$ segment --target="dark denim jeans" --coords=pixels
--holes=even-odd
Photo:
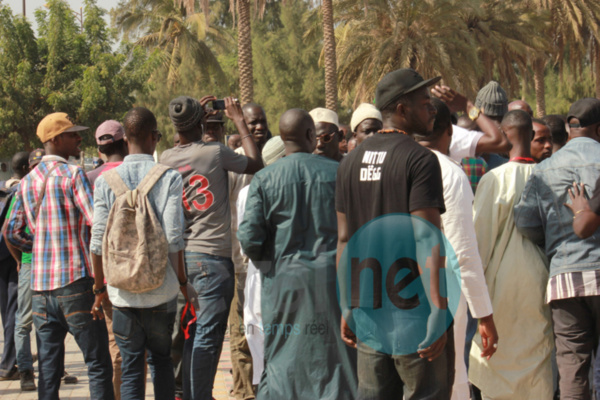
[[[90,313],[94,300],[92,290],[93,278],[83,278],[64,287],[50,291],[33,291],[32,302],[33,320],[36,327],[39,358],[39,368],[38,395],[40,400],[57,399],[64,365],[64,340],[68,332],[72,334],[83,354],[84,360],[88,368],[90,398],[100,400],[114,400],[114,393],[112,383],[112,366],[108,346],[108,339],[106,325],[104,320],[94,320]]]
[[[174,299],[169,302],[150,308],[125,308],[113,306],[113,332],[122,357],[121,394],[121,399],[134,400],[145,398],[145,351],[148,350],[148,362],[151,370],[154,386],[155,399],[162,400],[173,400],[175,395],[175,382],[170,352],[171,348],[171,337],[175,320],[176,308],[176,300]]]
[[[377,352],[359,341],[358,348],[358,358],[357,369],[359,382],[358,393],[358,400],[379,400],[383,399],[390,400],[396,399],[415,400],[450,400],[454,378],[454,348],[453,325],[447,330],[447,340],[445,350],[440,356],[430,362],[426,359],[420,358],[417,353],[407,355],[395,356]]]
[[[227,322],[234,291],[234,267],[231,259],[207,254],[185,251],[185,259],[189,280],[193,285],[198,294],[199,308],[196,312],[197,321],[195,330],[191,330],[193,335],[185,342],[184,361],[189,367],[184,368],[184,394],[186,399],[201,400],[212,400],[212,390],[223,342],[227,327]]]

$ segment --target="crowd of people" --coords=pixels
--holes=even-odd
[[[600,243],[595,231],[600,225],[600,100],[587,98],[574,102],[566,116],[552,115],[536,120],[530,106],[522,100],[510,101],[498,81],[483,86],[474,101],[439,82],[440,78],[425,79],[411,68],[388,73],[376,86],[374,104],[360,103],[345,126],[334,111],[319,107],[312,110],[291,109],[280,115],[278,136],[272,136],[264,109],[258,103],[240,105],[236,98],[225,98],[223,112],[216,97],[176,97],[167,110],[176,133],[173,146],[154,159],[162,135],[152,110],[133,107],[121,121],[107,120],[94,130],[102,163],[89,172],[70,160],[79,158],[81,138],[90,129],[76,124],[67,114],[58,112],[43,117],[36,132],[44,148],[16,153],[12,160],[13,177],[0,183],[0,305],[5,341],[0,367],[0,380],[20,380],[22,391],[37,390],[40,399],[58,399],[60,383],[74,379],[64,371],[64,337],[72,333],[87,366],[91,399],[144,399],[149,365],[156,399],[210,400],[225,335],[229,332],[233,380],[231,395],[237,399],[583,399],[600,398],[600,362],[595,358],[600,336]],[[238,133],[225,137],[225,116],[232,121]],[[38,354],[32,354],[30,333],[34,323]]]

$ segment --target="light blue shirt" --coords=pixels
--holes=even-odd
[[[535,167],[525,187],[520,201],[514,208],[516,226],[520,232],[538,245],[543,247],[550,262],[550,277],[566,273],[600,270],[600,235],[595,234],[586,239],[577,238],[573,230],[573,213],[564,204],[571,203],[568,192],[574,182],[585,184],[586,193],[591,196],[600,174],[600,143],[588,137],[578,137],[571,140],[561,149]]]
[[[176,253],[184,248],[183,234],[184,228],[184,219],[182,205],[183,186],[181,176],[176,170],[170,170],[164,173],[148,194],[148,199],[166,235],[170,253]],[[162,285],[156,289],[142,293],[134,293],[107,285],[108,294],[111,301],[116,307],[151,308],[167,302],[176,297],[179,291],[179,285],[175,271],[168,262],[165,278]],[[102,175],[95,181],[94,200],[94,211],[90,251],[97,255],[102,255],[102,243],[110,210],[116,198]],[[150,170],[156,163],[151,155],[141,154],[126,155],[123,163],[115,168],[124,182],[131,190],[135,189]]]

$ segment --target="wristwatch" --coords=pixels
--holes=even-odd
[[[468,112],[468,115],[471,120],[474,121],[478,118],[481,113],[481,108],[479,108],[475,106],[472,106]]]
[[[99,289],[97,289],[95,283],[93,286],[93,293],[96,295],[101,294],[105,292],[106,292],[106,285]]]

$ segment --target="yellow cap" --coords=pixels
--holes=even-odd
[[[65,132],[81,131],[84,130],[89,129],[88,127],[75,125],[68,115],[65,113],[59,112],[48,115],[42,119],[37,128],[37,135],[43,144],[55,137]]]

